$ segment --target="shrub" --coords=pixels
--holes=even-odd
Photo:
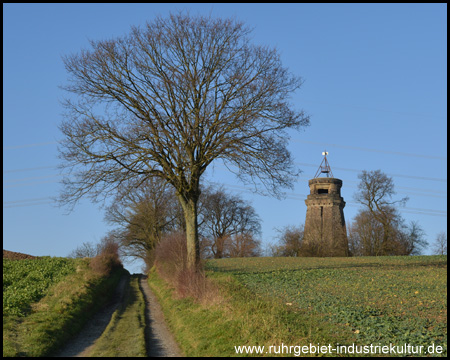
[[[101,245],[101,249],[98,255],[91,259],[90,266],[93,271],[97,273],[101,276],[105,276],[110,274],[112,270],[118,267],[123,267],[119,257],[119,248],[118,244],[112,241],[105,238]]]
[[[187,258],[186,235],[182,233],[177,232],[164,237],[155,248],[155,260],[154,264],[158,274],[174,288],[177,296],[181,298],[191,297],[198,302],[206,302],[210,303],[217,300],[221,296],[218,296],[218,291],[207,278],[201,262],[194,270],[187,267]]]
[[[216,286],[207,278],[202,266],[198,266],[198,269],[193,269],[183,268],[177,275],[177,282],[176,293],[180,298],[191,297],[197,302],[205,304],[210,304],[221,301],[222,299]]]
[[[177,232],[164,236],[155,248],[155,259],[154,264],[160,275],[168,282],[175,286],[177,276],[186,266],[187,255],[186,236],[184,233]]]

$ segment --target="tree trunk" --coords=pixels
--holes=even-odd
[[[180,202],[182,206],[185,218],[186,226],[187,250],[187,267],[190,269],[195,269],[199,261],[200,256],[199,243],[198,229],[197,216],[197,200],[189,198],[187,200],[184,196],[179,196]]]
[[[224,244],[224,240],[225,240],[223,236],[218,236],[215,241],[216,249],[216,253],[214,254],[214,258],[217,259],[223,258]]]

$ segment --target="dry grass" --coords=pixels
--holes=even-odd
[[[176,296],[180,299],[190,297],[196,302],[205,305],[217,304],[224,300],[217,288],[207,277],[203,268],[202,262],[194,269],[187,268],[186,236],[182,233],[173,233],[162,239],[155,249],[155,260],[154,265],[159,275],[174,288]]]

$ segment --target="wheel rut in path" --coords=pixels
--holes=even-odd
[[[147,276],[139,274],[139,288],[143,295],[146,307],[145,312],[145,336],[147,356],[152,357],[181,357],[182,353],[172,334],[167,327],[161,308],[155,296],[149,287],[147,280]],[[87,357],[93,348],[96,341],[101,335],[109,323],[114,312],[124,300],[125,289],[130,279],[130,275],[123,275],[109,302],[102,308],[89,320],[80,333],[70,340],[58,351],[53,354],[53,357]]]
[[[147,282],[147,275],[141,275],[139,279],[139,285],[144,297],[146,305],[146,309],[145,313],[146,319],[146,326],[145,333],[146,339],[147,355],[150,357],[179,357],[183,355],[172,334],[169,330],[165,321],[163,313],[156,297],[151,290]]]
[[[123,275],[120,280],[109,302],[92,317],[83,328],[78,335],[71,339],[57,352],[52,356],[59,357],[87,357],[95,342],[99,338],[109,323],[114,312],[116,310],[123,300],[125,287],[129,281],[130,277],[129,275]]]

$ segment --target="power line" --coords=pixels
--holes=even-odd
[[[42,166],[44,167],[26,168],[10,170],[3,171],[4,175],[6,173],[11,173],[22,172],[38,170],[47,169],[57,169],[57,167],[55,166]]]
[[[422,177],[410,175],[397,174],[387,173],[386,175],[392,176],[395,177],[401,177],[415,179],[431,181],[447,182],[447,179],[441,178]],[[342,168],[333,166],[333,169],[343,170],[344,171],[355,172],[359,173],[363,171],[361,170],[356,169]],[[294,162],[295,165],[302,166],[312,167],[317,168],[317,164],[306,163]],[[215,166],[222,167],[220,166],[222,165],[218,164],[213,165]]]
[[[18,207],[38,205],[47,204],[51,204],[55,201],[48,201],[36,203],[32,203],[28,204],[25,202],[35,202],[33,201],[52,199],[50,198],[41,198],[37,199],[28,199],[16,201],[4,202],[4,208]],[[400,211],[408,213],[430,215],[447,216],[447,211],[429,209],[415,208],[410,208],[404,207],[399,209]],[[236,185],[227,184],[223,184],[207,181],[208,183],[213,184],[218,184],[223,185],[233,190],[246,191],[244,192],[255,194],[251,189]],[[307,198],[307,196],[303,194],[291,193],[286,194],[286,198],[293,200],[303,200]],[[361,205],[353,202],[346,201],[347,206],[353,206],[357,207]],[[16,187],[27,186],[27,183],[22,185],[10,186],[5,187]],[[433,195],[421,194],[415,194],[414,195],[427,196],[431,196]],[[37,182],[42,183],[56,182],[54,181],[48,181],[44,182]]]
[[[296,139],[290,139],[291,141],[300,143],[316,145],[346,149],[352,150],[381,153],[393,155],[424,158],[428,159],[447,160],[447,157],[419,154],[391,151],[383,149],[377,149],[344,145],[312,141]],[[3,150],[9,150],[26,148],[40,146],[59,144],[62,141],[49,141],[51,142],[34,143],[15,146],[9,146],[3,147]]]
[[[8,205],[4,205],[3,208],[7,208],[22,207],[26,207],[30,206],[41,205],[53,204],[56,202],[52,201],[47,201],[45,202],[39,202],[27,204],[20,204]]]
[[[408,153],[400,152],[390,151],[379,149],[374,149],[361,147],[357,147],[345,145],[334,144],[318,142],[310,141],[295,139],[290,139],[291,141],[296,142],[308,144],[319,145],[329,147],[333,147],[352,150],[372,152],[382,153],[391,155],[395,155],[413,157],[427,158],[428,159],[447,160],[447,157],[436,156],[419,154]]]
[[[14,179],[8,180],[4,180],[3,183],[15,183],[24,181],[35,180],[45,179],[54,177],[64,176],[68,174],[55,174],[51,175],[37,177],[33,177]],[[419,191],[430,192],[440,194],[446,194],[446,192],[433,189],[426,189],[406,187],[396,186],[396,188],[401,189],[406,189],[415,191]],[[406,194],[422,196],[428,196],[441,198],[443,196],[435,196],[427,194],[422,194],[406,192],[400,192],[398,193]],[[340,179],[347,183],[357,183],[357,181],[342,179]],[[304,176],[300,176],[300,181],[308,181],[309,179]],[[346,186],[351,187],[355,188],[355,186]],[[25,169],[20,169],[23,170]]]
[[[7,146],[3,147],[3,150],[9,150],[26,148],[40,146],[56,144],[61,143],[58,141],[50,141],[52,142],[35,143],[31,144],[27,144],[15,146]]]
[[[8,185],[2,187],[4,188],[13,188],[20,187],[31,186],[41,184],[52,183],[59,182],[59,180],[50,180],[46,181],[41,181],[28,183],[15,185]]]
[[[407,187],[399,186],[395,185],[395,189],[402,189],[416,191],[428,192],[438,194],[446,195],[447,191],[432,189],[415,188],[411,187]],[[407,192],[401,191],[397,193],[416,195],[423,196],[428,196],[441,198],[444,196],[439,196],[428,194],[422,194]],[[345,179],[339,179],[342,180],[345,184],[349,183],[354,184],[358,184],[358,181],[351,180]],[[310,177],[300,176],[300,181],[304,181],[306,182],[310,180]],[[357,186],[349,185],[351,186],[347,185],[345,187],[357,188]]]
[[[412,210],[408,210],[404,208],[400,208],[399,211],[403,212],[401,213],[416,214],[427,215],[432,216],[447,217],[447,214],[432,213],[419,211]],[[346,206],[355,207],[359,207],[361,206],[355,203],[350,203],[346,202]]]
[[[30,203],[26,203],[27,200],[14,201],[10,202],[3,202],[3,208],[25,207],[39,205],[44,205],[55,204],[55,200],[39,201],[38,200],[52,199],[50,198],[44,198],[40,199],[29,199]],[[447,217],[447,212],[445,211],[429,209],[411,208],[400,208],[399,211],[406,213],[426,215],[432,216],[436,216]],[[249,193],[253,193],[250,189],[227,184],[225,186],[231,190],[239,191],[243,191]],[[287,194],[286,198],[293,200],[302,200],[306,199],[306,196],[301,194]],[[347,206],[355,207],[359,207],[360,204],[350,202],[346,202]],[[230,188],[235,187],[236,189]]]
[[[446,196],[447,192],[448,191],[444,191],[432,189],[426,189],[416,188],[400,186],[395,186],[395,188],[408,190],[417,191],[430,192],[432,193],[445,194]]]
[[[441,178],[422,177],[410,175],[398,174],[386,174],[390,176],[409,178],[422,180],[433,181],[447,182],[447,179]],[[58,166],[42,166],[44,167],[26,168],[8,170],[4,170],[3,173],[9,173],[22,172],[39,170],[44,169],[58,169]],[[344,171],[353,172],[361,172],[362,170],[337,167],[333,167],[333,168]],[[313,167],[317,168],[317,164],[305,163],[295,162],[296,165],[302,166]],[[214,164],[215,167],[220,167],[220,164]],[[349,182],[352,180],[343,180]],[[423,190],[426,191],[434,191],[432,190]],[[412,190],[415,188],[411,188]]]
[[[409,117],[414,116],[431,119],[446,119],[446,117],[444,116],[430,116],[429,114],[425,115],[426,114],[410,113],[383,109],[379,108],[375,108],[351,104],[337,104],[325,103],[321,101],[317,101],[303,100],[303,102],[316,104],[321,105],[336,107],[343,108],[351,108],[363,110],[367,110],[372,112],[375,111],[385,112]]]
[[[397,188],[402,189],[402,188],[419,191],[438,193],[436,194],[442,194],[442,196],[440,195],[427,194],[403,191],[399,191],[396,193],[409,195],[414,196],[418,196],[440,198],[446,198],[446,192],[437,190],[426,189],[406,187],[402,187],[398,186]],[[4,183],[15,183],[25,181],[40,179],[45,179],[55,177],[63,176],[68,174],[55,174],[53,175],[44,176],[38,177],[33,177],[16,179],[8,180],[4,181]],[[57,182],[60,180],[50,180],[48,181],[36,181],[38,182],[33,181],[29,183],[14,185],[8,185],[2,187],[9,188],[29,186],[48,183]],[[357,183],[356,181],[348,180],[343,180],[344,182],[349,183]],[[309,180],[305,177],[299,181],[307,181]],[[347,187],[356,188],[356,186],[351,185]],[[24,168],[19,170],[25,170]]]
[[[66,174],[54,174],[52,175],[42,176],[36,177],[32,177],[16,179],[8,180],[4,180],[3,183],[13,183],[32,180],[37,180],[49,178],[63,176]]]
[[[50,197],[43,198],[33,198],[13,201],[9,201],[3,202],[4,208],[15,207],[29,206],[46,204],[50,204],[56,202]],[[447,216],[447,211],[442,210],[428,209],[418,208],[400,207],[399,211],[411,213],[415,213],[420,214],[442,216]],[[245,192],[255,194],[252,190],[246,187],[237,185],[227,184],[223,184],[215,182],[209,181],[205,181],[208,183],[214,185],[222,185],[226,187],[231,190],[237,190]],[[304,194],[292,193],[287,193],[285,197],[294,200],[305,200],[308,196]],[[350,206],[361,206],[361,204],[353,202],[347,201],[346,200],[346,204]]]
[[[55,204],[55,200],[50,197],[45,197],[43,198],[33,198],[20,200],[12,201],[4,201],[3,204],[3,208],[25,207],[39,205]]]
[[[447,182],[447,179],[442,178],[438,178],[424,177],[408,175],[398,174],[387,173],[385,174],[391,176],[396,177],[400,177],[414,179],[431,181],[446,182]],[[345,168],[342,168],[333,166],[333,169],[352,172],[361,172],[361,170]],[[300,166],[317,167],[317,164],[301,163],[296,162],[295,164]]]
[[[47,200],[45,201],[52,200],[52,198],[50,197],[45,197],[43,198],[33,198],[20,200],[12,201],[5,201],[4,200],[3,205],[9,205],[18,203],[31,202]]]
[[[417,208],[412,208],[402,207],[397,210],[402,212],[413,213],[435,216],[447,216],[447,212],[442,210],[425,209]],[[248,188],[236,185],[226,184],[221,184],[221,183],[206,181],[209,183],[215,185],[222,185],[231,190],[242,191],[254,194],[252,190]],[[303,200],[307,198],[307,195],[303,194],[293,193],[287,193],[285,197],[294,200]],[[346,205],[358,207],[362,205],[358,203],[346,201]]]

